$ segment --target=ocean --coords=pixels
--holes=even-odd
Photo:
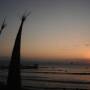
[[[49,61],[41,62],[43,61],[35,61],[31,62],[29,61],[25,63],[21,63],[25,66],[23,67],[28,66],[35,64],[38,64],[38,68],[36,69],[24,68],[26,69],[21,69],[21,78],[22,86],[23,86],[31,90],[32,87],[32,90],[36,89],[41,90],[60,90],[62,88],[70,88],[81,89],[88,90],[86,89],[90,90],[90,64],[83,62],[85,63],[75,62],[68,62],[64,61],[66,62],[51,61],[47,62]],[[7,68],[5,69],[0,69],[0,81],[5,82],[6,82],[7,78],[7,73],[8,75]],[[0,65],[4,67],[6,64],[4,66],[4,62],[3,65]]]

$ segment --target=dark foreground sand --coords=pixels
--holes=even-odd
[[[15,90],[14,88],[11,88],[11,89],[6,86],[3,82],[0,82],[0,90]],[[19,90],[31,90],[31,89],[21,88]],[[18,89],[17,89],[18,90]]]
[[[46,88],[42,87],[44,88],[40,87],[36,87],[28,86],[24,86],[24,87],[19,89],[20,90],[90,90],[88,89],[84,89],[72,88],[64,88],[66,87],[62,88],[52,88],[44,87]],[[7,88],[5,84],[1,82],[0,83],[0,90],[12,90],[12,89]],[[14,90],[16,89],[13,88],[13,90]],[[17,89],[17,90],[18,90],[18,89]]]

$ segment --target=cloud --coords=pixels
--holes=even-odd
[[[90,45],[90,43],[85,44],[86,47],[89,47]]]

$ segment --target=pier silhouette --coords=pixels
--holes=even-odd
[[[27,17],[27,15],[28,17],[30,13],[26,14],[23,14],[21,19],[21,23],[16,37],[15,42],[13,49],[11,58],[8,70],[7,82],[6,85],[4,83],[0,82],[0,90],[27,90],[25,89],[21,86],[21,77],[20,73],[21,75],[20,70],[21,66],[20,63],[21,54],[20,56],[21,46],[21,38],[23,25]],[[4,20],[1,26],[0,33],[1,34],[3,30],[6,26],[5,19]]]
[[[20,57],[21,59],[20,55],[21,43],[21,37],[23,25],[27,17],[28,16],[24,14],[21,19],[21,22],[18,33],[17,34],[14,46],[12,53],[11,59],[8,71],[7,85],[7,86],[9,90],[12,90],[10,89],[15,90],[20,90],[21,88],[21,81],[20,68],[21,67],[20,64]]]

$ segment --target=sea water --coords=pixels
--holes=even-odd
[[[77,64],[79,63],[74,64],[70,63],[66,64],[68,63],[64,63],[54,62],[52,64],[52,60],[50,64],[50,62],[45,63],[47,62],[42,63],[39,61],[40,62],[34,62],[39,64],[37,65],[39,65],[37,69],[29,69],[31,68],[25,69],[21,69],[21,78],[22,86],[29,88],[38,88],[39,90],[43,88],[46,89],[44,88],[48,89],[46,88],[51,89],[57,89],[59,90],[61,88],[75,88],[86,89],[90,89],[90,68],[89,64],[79,64],[81,63]],[[7,69],[2,69],[4,70],[0,70],[0,79],[1,81],[6,82],[7,78]],[[31,62],[29,62],[23,65],[27,66],[28,64],[28,66],[31,65]]]

